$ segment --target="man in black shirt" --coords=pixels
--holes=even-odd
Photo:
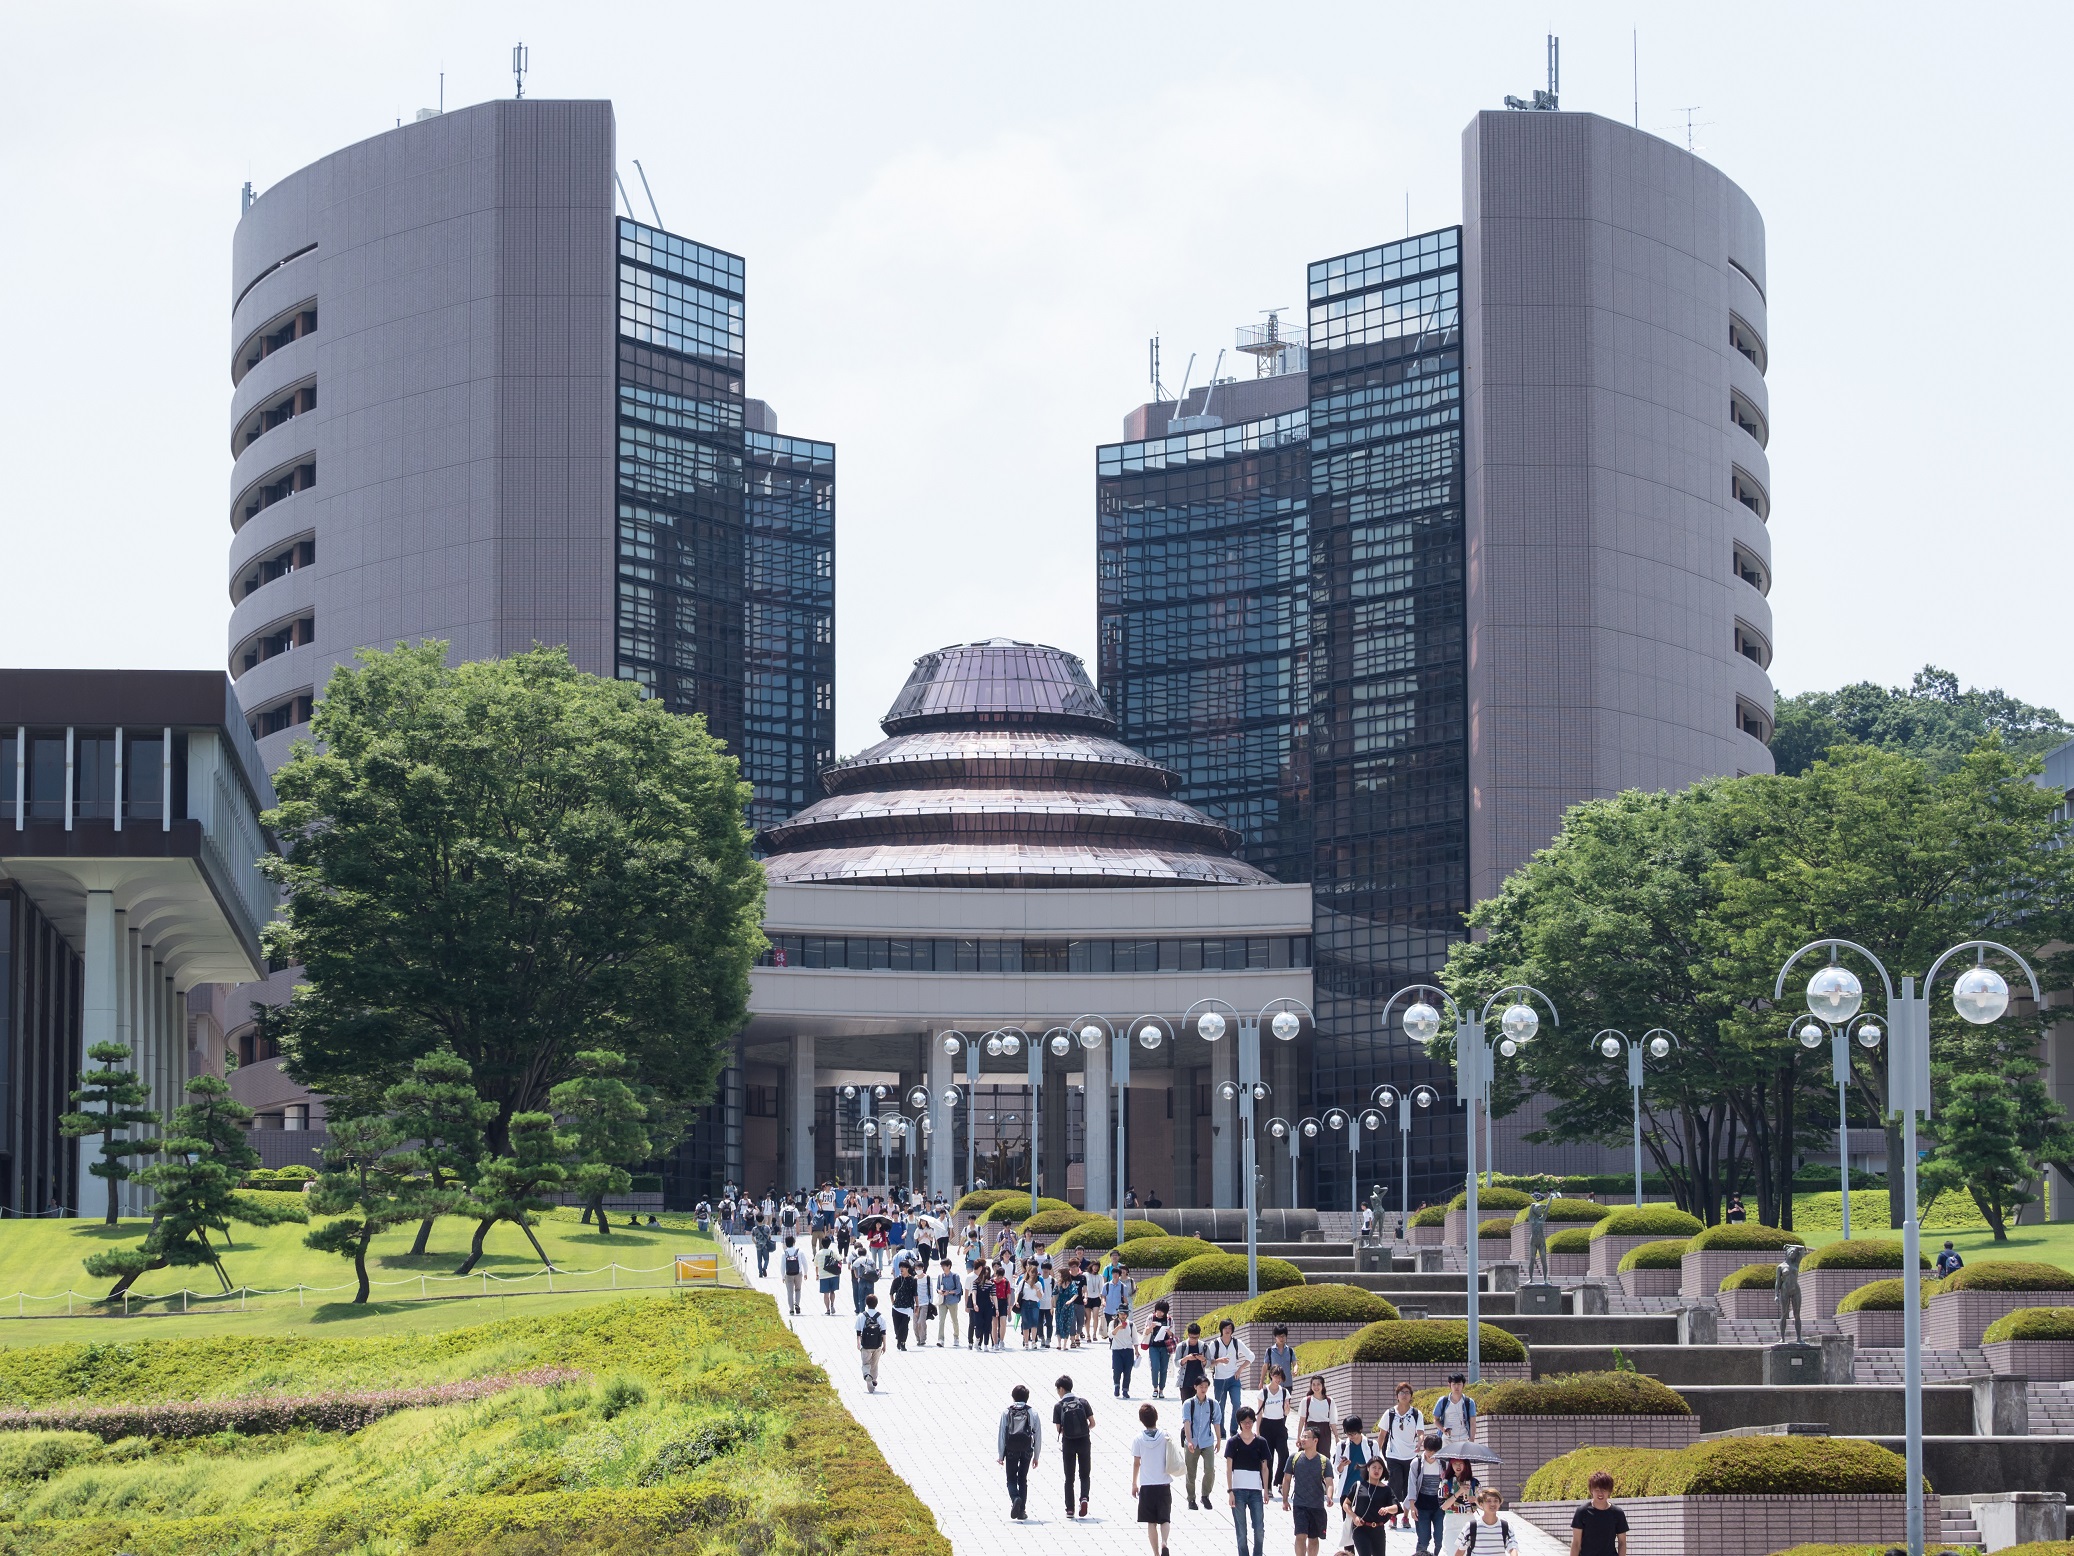
[[[1250,1522],[1252,1533],[1252,1556],[1264,1556],[1264,1501],[1267,1487],[1266,1474],[1274,1452],[1265,1439],[1256,1435],[1257,1416],[1251,1406],[1238,1409],[1234,1422],[1236,1433],[1225,1441],[1228,1499],[1234,1520],[1239,1556],[1247,1556],[1247,1529]]]
[[[1075,1517],[1074,1481],[1076,1464],[1079,1471],[1080,1487],[1077,1516],[1086,1518],[1091,1477],[1091,1431],[1094,1420],[1091,1404],[1073,1393],[1071,1376],[1063,1375],[1056,1380],[1058,1403],[1054,1406],[1053,1423],[1058,1430],[1064,1471],[1065,1508],[1068,1518]]]
[[[1628,1522],[1624,1511],[1610,1504],[1614,1484],[1612,1476],[1604,1471],[1596,1471],[1587,1480],[1591,1500],[1573,1513],[1571,1556],[1627,1556]]]

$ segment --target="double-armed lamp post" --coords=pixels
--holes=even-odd
[[[1675,1035],[1663,1028],[1653,1028],[1637,1040],[1616,1029],[1607,1028],[1594,1035],[1593,1045],[1607,1060],[1619,1057],[1625,1044],[1627,1059],[1627,1081],[1631,1093],[1633,1169],[1633,1204],[1639,1209],[1643,1203],[1643,1163],[1641,1117],[1642,1111],[1641,1095],[1644,1083],[1644,1052],[1658,1060],[1664,1060],[1678,1043]]]

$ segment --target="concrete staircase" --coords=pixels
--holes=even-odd
[[[1941,1502],[1941,1527],[1938,1535],[1941,1541],[1954,1545],[1978,1548],[1982,1545],[1981,1533],[1976,1523],[1970,1502],[1953,1499]]]

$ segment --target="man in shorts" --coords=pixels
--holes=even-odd
[[[1300,1452],[1288,1462],[1279,1486],[1284,1509],[1292,1513],[1294,1524],[1294,1556],[1318,1556],[1320,1542],[1327,1536],[1328,1489],[1331,1476],[1331,1465],[1321,1456],[1316,1433],[1307,1429],[1302,1435]]]
[[[1145,1528],[1152,1556],[1166,1556],[1169,1531],[1172,1519],[1172,1477],[1168,1467],[1169,1439],[1158,1428],[1157,1408],[1149,1403],[1141,1406],[1138,1415],[1144,1430],[1132,1441],[1132,1494],[1137,1499],[1137,1519]]]

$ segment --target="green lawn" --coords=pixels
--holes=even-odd
[[[426,1255],[408,1254],[417,1228],[406,1226],[376,1239],[370,1263],[374,1303],[391,1309],[422,1296],[528,1296],[549,1291],[549,1278],[520,1230],[501,1224],[490,1232],[484,1258],[466,1281],[446,1280],[466,1256],[475,1223],[450,1217],[437,1223]],[[50,1318],[74,1310],[81,1310],[106,1294],[113,1282],[87,1277],[82,1260],[108,1246],[137,1242],[148,1222],[125,1219],[115,1228],[74,1219],[0,1222],[0,1330],[15,1316]],[[675,1253],[719,1251],[712,1238],[700,1238],[687,1221],[656,1228],[613,1227],[608,1237],[579,1223],[576,1209],[559,1209],[546,1215],[535,1230],[556,1266],[554,1289],[671,1286]],[[233,1285],[249,1289],[245,1307],[303,1311],[350,1304],[354,1280],[351,1261],[304,1247],[305,1226],[235,1227],[223,1261]],[[180,1290],[213,1294],[219,1287],[210,1269],[151,1271],[132,1287],[131,1312],[180,1313]],[[724,1282],[736,1279],[724,1252],[719,1263]],[[0,1332],[1,1344],[25,1342]],[[188,1298],[190,1311],[204,1305],[198,1297]]]
[[[1948,1192],[1933,1205],[1920,1234],[1922,1247],[1933,1259],[1945,1240],[1949,1239],[1970,1265],[1990,1258],[2046,1262],[2074,1271],[2074,1223],[2067,1222],[2008,1227],[2008,1241],[1997,1243],[1967,1196]],[[1795,1227],[1810,1246],[1820,1246],[1841,1238],[1838,1193],[1795,1196]],[[1858,1190],[1852,1196],[1853,1238],[1899,1238],[1900,1231],[1890,1228],[1886,1192]]]

